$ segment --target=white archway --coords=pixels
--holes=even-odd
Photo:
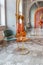
[[[40,7],[38,3],[39,2],[43,2],[43,0],[36,0],[38,1],[34,1],[30,4],[29,13],[29,21],[31,24],[33,28],[34,26],[34,16],[36,9],[38,9]],[[43,7],[43,6],[42,5],[42,7]]]

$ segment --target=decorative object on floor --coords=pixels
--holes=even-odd
[[[16,35],[17,41],[18,42],[23,42],[22,47],[23,48],[19,48],[19,46],[17,42],[18,47],[16,50],[18,53],[18,50],[20,54],[24,55],[28,53],[29,52],[27,48],[24,47],[24,42],[30,39],[26,38],[26,33],[23,22],[24,18],[24,16],[23,15],[19,15],[17,25],[18,23],[17,27],[17,31]]]
[[[26,38],[26,33],[24,25],[24,15],[23,15],[21,10],[22,10],[22,6],[21,3],[22,5],[22,0],[16,0],[16,6],[17,4],[16,9],[16,23],[17,21],[16,25],[17,23],[16,28],[17,29],[16,32],[17,44],[18,48],[14,49],[18,52],[17,53],[24,55],[30,52],[29,51],[28,49],[24,47],[24,42],[26,41],[30,39]],[[19,44],[21,42],[23,42],[22,45],[22,47],[20,49]],[[19,10],[19,8],[21,5],[21,9]]]
[[[18,19],[19,17],[17,24],[18,24],[17,27],[17,32],[16,37],[18,38],[17,41],[21,41],[22,43],[23,39],[22,40],[23,36],[26,40],[25,36],[26,38],[26,32],[24,26],[23,19],[24,21],[24,16],[23,15],[19,15]]]

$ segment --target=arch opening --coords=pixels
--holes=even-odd
[[[31,25],[32,28],[37,27],[35,28],[39,27],[38,23],[37,24],[38,26],[36,26],[35,19],[35,14],[38,9],[43,8],[43,1],[38,1],[37,3],[35,2],[31,5],[29,13],[29,21]],[[43,9],[40,10],[43,11]],[[40,12],[39,11],[39,13],[40,13]],[[36,20],[36,22],[37,22],[37,21]]]

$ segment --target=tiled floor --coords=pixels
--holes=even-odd
[[[38,41],[36,38],[35,40],[32,40],[28,42],[25,42],[26,44],[24,44],[24,46],[29,49],[30,53],[27,54],[27,55],[19,55],[19,54],[16,54],[14,50],[17,47],[17,43],[16,42],[12,43],[10,45],[7,46],[2,48],[2,49],[0,45],[0,65],[43,65],[43,44],[40,44],[43,43],[43,39],[39,39]],[[21,46],[22,44],[19,43],[19,46]],[[41,40],[41,41],[40,40]]]
[[[34,29],[30,32],[32,33],[28,33],[27,37],[33,38],[30,40],[32,41],[24,42],[24,46],[27,48],[29,48],[27,49],[31,52],[26,55],[22,55],[18,54],[14,51],[15,49],[16,47],[17,49],[17,42],[13,42],[3,47],[3,49],[0,45],[0,65],[43,65],[43,37],[42,39],[43,36],[40,35],[43,35],[43,30],[38,30],[40,29],[34,30]],[[20,45],[19,46],[21,47],[23,42],[22,42],[18,44]],[[37,30],[37,34],[36,32]],[[40,32],[39,33],[39,31],[40,31]],[[42,32],[41,33],[41,31],[42,31]],[[34,34],[35,34],[35,35],[34,36]],[[30,36],[31,35],[33,36]],[[37,36],[36,37],[36,35],[37,35]],[[40,36],[41,36],[41,37],[40,38]]]

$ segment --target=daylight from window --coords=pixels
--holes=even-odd
[[[4,26],[5,24],[5,0],[0,0],[0,26]]]

